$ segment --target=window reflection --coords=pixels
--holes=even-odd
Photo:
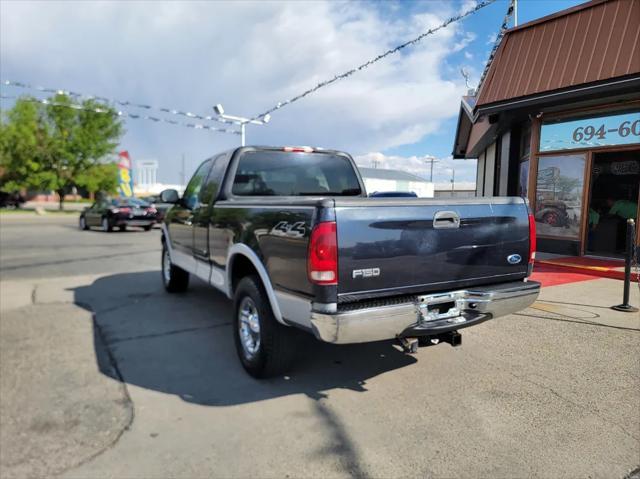
[[[572,238],[579,238],[582,204],[585,161],[585,155],[563,155],[561,156],[545,156],[539,158],[536,191],[536,206],[535,216],[538,235]]]

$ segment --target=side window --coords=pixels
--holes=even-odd
[[[192,209],[196,207],[199,201],[198,199],[200,191],[213,162],[213,158],[206,161],[198,168],[186,187],[182,200],[183,204],[186,208]]]
[[[225,154],[222,154],[214,158],[212,168],[204,185],[200,191],[199,200],[201,204],[209,204],[217,196],[222,182],[225,169],[225,163],[224,158]]]

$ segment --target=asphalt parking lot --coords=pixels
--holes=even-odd
[[[165,295],[160,278],[160,231],[82,232],[76,228],[76,216],[7,216],[0,218],[1,263],[0,380],[0,476],[7,477],[185,477],[624,477],[640,465],[640,316],[613,312],[607,307],[619,301],[621,281],[602,279],[546,288],[535,306],[519,314],[490,321],[464,331],[462,347],[453,348],[445,344],[421,349],[416,355],[406,355],[391,342],[335,347],[301,336],[299,360],[289,375],[262,382],[246,376],[235,356],[230,325],[231,305],[222,295],[195,280],[185,295]],[[639,304],[638,287],[633,288],[632,303]]]

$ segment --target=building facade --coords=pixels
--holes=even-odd
[[[358,167],[366,187],[367,193],[382,192],[413,192],[419,197],[430,198],[434,198],[434,185],[426,180],[417,176],[403,171],[387,169],[383,169],[362,167]]]
[[[466,96],[462,100],[454,145],[454,159],[477,158],[477,196],[522,196],[528,198],[536,220],[539,251],[571,255],[617,256],[624,250],[625,219],[639,216],[640,184],[640,0],[594,0],[508,30],[504,35],[483,82],[475,95]]]

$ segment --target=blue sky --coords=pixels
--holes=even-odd
[[[83,2],[50,0],[37,2],[0,1],[0,34],[1,78],[206,114],[212,114],[212,104],[223,103],[227,113],[250,116],[348,69],[441,23],[444,19],[475,4],[474,0],[387,1],[377,2],[304,1],[276,2],[189,2],[101,1]],[[342,149],[352,153],[360,164],[402,169],[422,176],[429,175],[425,155],[440,158],[433,171],[436,182],[447,182],[454,167],[458,184],[475,180],[475,161],[450,161],[460,97],[466,90],[459,68],[467,67],[475,87],[507,7],[507,0],[499,0],[468,18],[371,67],[275,113],[269,126],[248,129],[248,144],[303,144]],[[238,144],[238,137],[128,119],[122,145],[135,160],[158,159],[160,182],[175,183],[180,177],[181,155],[185,155],[187,177],[205,157]],[[576,0],[518,0],[520,24],[583,2]],[[12,87],[1,87],[5,96],[25,93]]]
[[[494,38],[506,10],[507,2],[500,1],[487,7],[464,21],[465,29],[475,34],[476,38],[462,51],[451,54],[446,61],[452,75],[459,75],[459,66],[465,66],[478,72],[482,71],[493,44],[490,40]],[[404,156],[413,155],[420,155],[427,151],[438,157],[445,157],[451,154],[457,119],[456,115],[442,122],[437,132],[425,136],[422,140],[418,142],[389,149],[385,153]],[[518,0],[518,24],[522,24],[585,2],[582,0]],[[402,5],[409,11],[418,8],[423,2],[411,2]],[[478,77],[474,75],[472,86],[476,86]],[[514,26],[512,20],[509,26]]]

